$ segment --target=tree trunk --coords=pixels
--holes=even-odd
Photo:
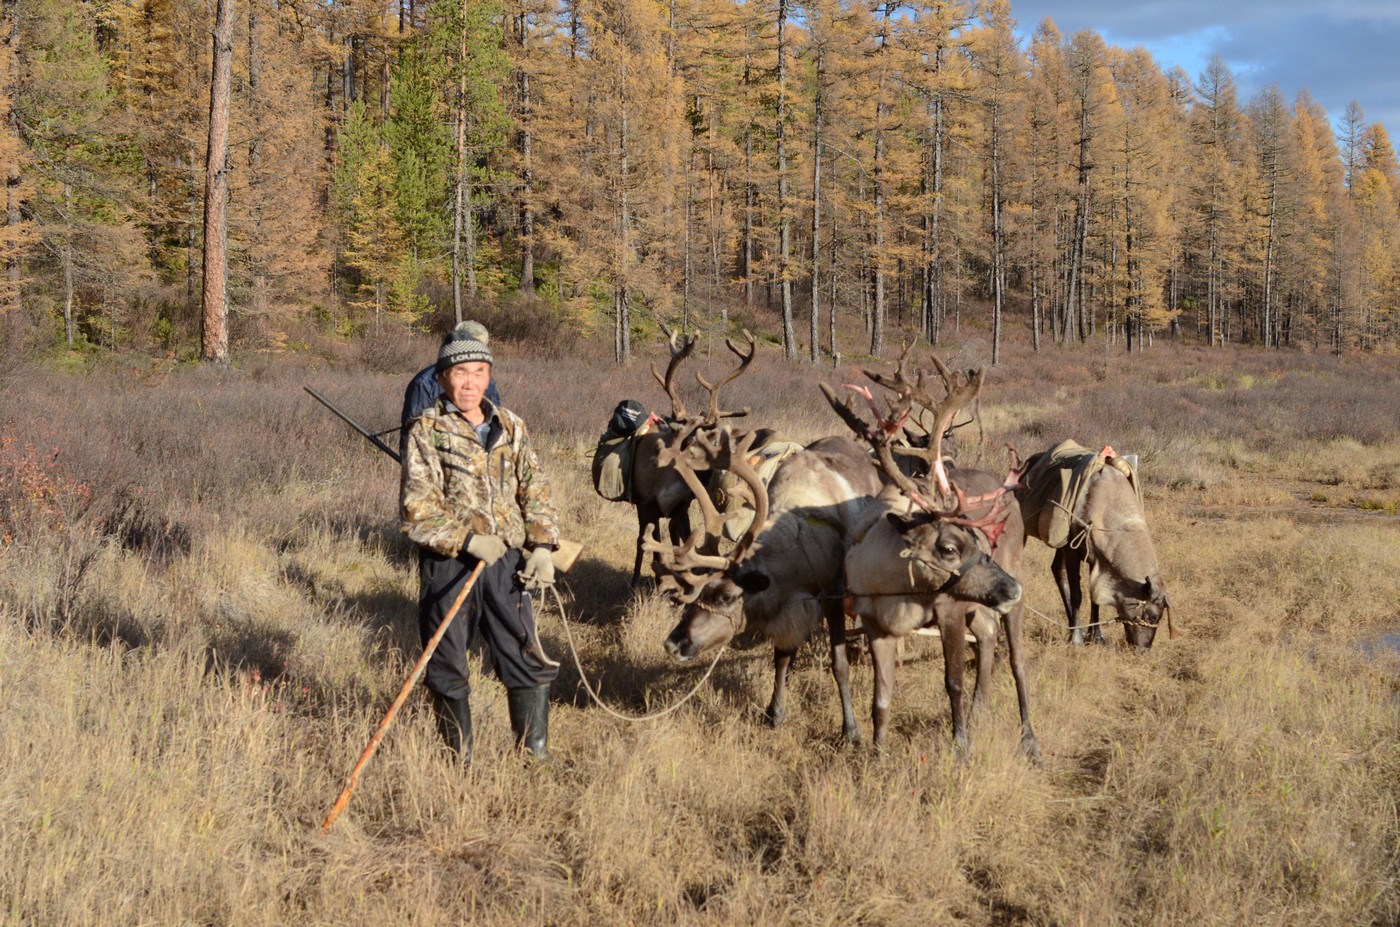
[[[226,214],[228,191],[227,159],[232,55],[233,0],[217,0],[214,37],[208,146],[206,172],[204,232],[202,361],[224,364],[228,363],[227,300],[227,225]]]
[[[820,248],[822,189],[821,185],[822,135],[824,113],[822,45],[817,44],[814,49],[815,91],[813,124],[811,258],[809,329],[809,359],[814,365],[820,360],[819,332],[820,282]]]
[[[265,181],[261,172],[260,138],[264,129],[260,97],[261,71],[261,60],[258,36],[257,0],[250,0],[248,18],[248,94],[253,129],[248,148],[249,198],[252,208],[250,231],[249,260],[251,279],[251,314],[260,331],[265,327],[268,304],[268,277],[264,261],[265,236],[262,228],[263,196],[261,189]]]
[[[74,326],[73,313],[75,294],[71,240],[73,231],[71,220],[72,213],[71,192],[71,185],[65,183],[63,188],[64,194],[65,214],[70,217],[66,224],[65,235],[60,248],[60,259],[62,267],[64,303],[64,317],[66,344],[70,349],[74,344]]]
[[[785,359],[795,359],[798,351],[794,327],[791,261],[791,243],[792,221],[789,214],[786,139],[785,134],[786,124],[785,75],[786,53],[785,43],[788,9],[787,0],[779,0],[777,11],[777,55],[776,74],[777,92],[776,147],[778,178],[779,246],[779,261],[778,270]]]
[[[518,76],[518,103],[520,118],[521,193],[520,234],[521,261],[520,290],[525,297],[533,297],[536,289],[534,244],[535,228],[535,216],[533,199],[532,152],[533,128],[531,122],[532,111],[530,78],[528,72],[522,68]],[[521,57],[525,57],[529,35],[528,14],[522,10],[517,17],[517,36]]]

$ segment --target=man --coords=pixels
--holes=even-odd
[[[426,646],[477,562],[486,565],[462,609],[427,665],[425,676],[445,742],[470,765],[472,746],[467,650],[483,641],[499,678],[506,686],[510,722],[518,744],[537,757],[547,759],[548,687],[557,674],[558,663],[549,659],[540,646],[529,592],[554,583],[552,552],[558,545],[557,514],[523,419],[485,398],[492,376],[492,354],[484,327],[472,330],[459,327],[442,347],[434,371],[444,395],[411,424],[402,468],[401,529],[420,549],[420,634]]]
[[[437,401],[442,394],[442,390],[437,381],[436,362],[425,367],[414,376],[406,389],[401,414],[400,453],[401,459],[406,449],[408,432],[412,422]],[[489,333],[483,325],[474,321],[463,321],[445,335],[441,344],[445,345],[456,337],[463,340],[470,338],[489,346]],[[486,398],[495,406],[501,406],[501,399],[493,376],[486,392]]]

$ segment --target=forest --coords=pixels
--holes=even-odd
[[[28,349],[149,352],[179,359],[227,360],[227,347],[294,351],[314,331],[370,340],[390,329],[422,330],[493,307],[526,307],[566,331],[612,338],[617,363],[634,356],[633,338],[658,326],[726,331],[733,313],[762,318],[789,359],[886,353],[915,331],[933,343],[967,321],[986,327],[996,364],[1008,324],[1029,332],[1034,349],[1099,339],[1123,351],[1143,350],[1160,338],[1345,352],[1386,352],[1400,345],[1396,251],[1400,164],[1384,126],[1367,122],[1359,104],[1330,115],[1304,91],[1290,102],[1276,86],[1243,101],[1228,65],[1216,58],[1198,76],[1161,68],[1146,50],[1115,48],[1092,30],[1065,36],[1047,19],[1023,33],[1007,0],[460,0],[5,0],[0,10],[0,160],[6,171],[0,339]]]

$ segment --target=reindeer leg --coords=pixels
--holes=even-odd
[[[1009,660],[1016,689],[1022,729],[1021,749],[1035,766],[1041,765],[1041,752],[1031,722],[1025,670],[1025,656],[1022,636],[1024,620],[1024,601],[1016,605],[1003,619],[1007,640]]]
[[[1100,621],[1100,608],[1097,602],[1091,602],[1091,621],[1089,641],[1092,644],[1097,644],[1106,645],[1107,643],[1102,631],[1102,625]]]
[[[689,504],[688,499],[669,515],[669,532],[673,545],[681,545],[690,537],[691,530]]]
[[[846,638],[846,627],[843,596],[838,595],[829,597],[822,602],[827,622],[831,649],[831,672],[838,688],[842,713],[842,737],[847,744],[857,744],[860,740],[860,732],[855,720],[849,675],[849,663]]]
[[[639,503],[636,507],[638,522],[638,529],[633,573],[631,579],[631,584],[634,588],[640,583],[642,566],[644,555],[643,541],[648,533],[648,527],[657,526],[659,539],[659,514],[655,512],[652,506]]]
[[[874,673],[874,693],[872,705],[873,744],[878,751],[885,745],[895,678],[895,658],[897,638],[884,635],[870,635],[869,642]]]
[[[945,690],[949,699],[954,744],[960,755],[965,755],[969,747],[969,737],[964,716],[962,700],[965,669],[965,631],[967,626],[963,616],[967,612],[949,607],[943,610],[938,619],[943,649],[945,676]]]
[[[1067,547],[1063,547],[1056,550],[1052,563],[1052,572],[1061,595],[1063,604],[1067,615],[1070,634],[1069,643],[1076,646],[1081,646],[1085,643],[1083,629],[1079,627],[1079,611],[1082,595],[1079,578],[1079,559],[1076,552]]]
[[[991,678],[995,663],[995,654],[997,630],[996,620],[987,609],[980,607],[974,610],[972,619],[967,626],[977,641],[975,653],[976,667],[975,685],[972,702],[973,719],[980,716],[991,694]]]
[[[797,649],[786,650],[775,647],[773,660],[774,672],[774,686],[770,702],[765,712],[765,720],[769,727],[779,727],[786,719],[785,700],[786,680]]]

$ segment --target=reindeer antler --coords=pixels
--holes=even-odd
[[[743,417],[750,413],[748,406],[739,411],[731,411],[721,412],[719,408],[719,391],[726,385],[734,381],[748,369],[756,354],[756,340],[753,334],[746,329],[744,333],[747,343],[748,350],[744,351],[734,343],[733,339],[726,339],[727,348],[740,359],[740,365],[717,383],[712,384],[697,372],[696,377],[697,382],[710,393],[710,403],[705,422],[708,426],[715,426],[721,418]]]
[[[676,332],[667,331],[671,356],[664,378],[659,372],[654,362],[650,365],[653,375],[671,400],[672,404],[673,417],[678,420],[685,420],[690,418],[674,382],[675,373],[681,363],[692,354],[699,340],[694,336],[679,336]]]
[[[868,388],[848,384],[846,388],[866,399],[875,419],[874,426],[854,411],[853,400],[840,401],[831,387],[824,383],[819,385],[824,396],[837,415],[863,440],[870,444],[875,453],[881,469],[894,484],[920,507],[932,513],[941,514],[940,510],[924,499],[924,491],[908,476],[900,470],[893,457],[892,442],[910,411],[908,397],[897,398],[892,404],[889,412],[882,415]]]
[[[737,563],[746,556],[766,522],[769,508],[766,487],[749,458],[756,433],[749,430],[737,436],[728,427],[697,432],[685,448],[671,443],[659,450],[658,462],[665,466],[674,466],[692,492],[702,511],[704,527],[696,529],[682,546],[663,545],[654,534],[643,540],[644,549],[656,554],[664,572],[661,588],[680,603],[694,601],[711,575]],[[735,475],[746,485],[754,501],[754,517],[730,553],[722,556],[716,552],[723,532],[724,518],[704,489],[697,470],[725,470]]]
[[[712,574],[725,568],[728,562],[726,557],[716,554],[698,553],[697,548],[706,536],[704,529],[697,529],[681,546],[677,547],[660,541],[658,526],[653,525],[643,539],[643,549],[654,554],[659,562],[659,573],[658,590],[682,605],[691,602],[697,598]]]

